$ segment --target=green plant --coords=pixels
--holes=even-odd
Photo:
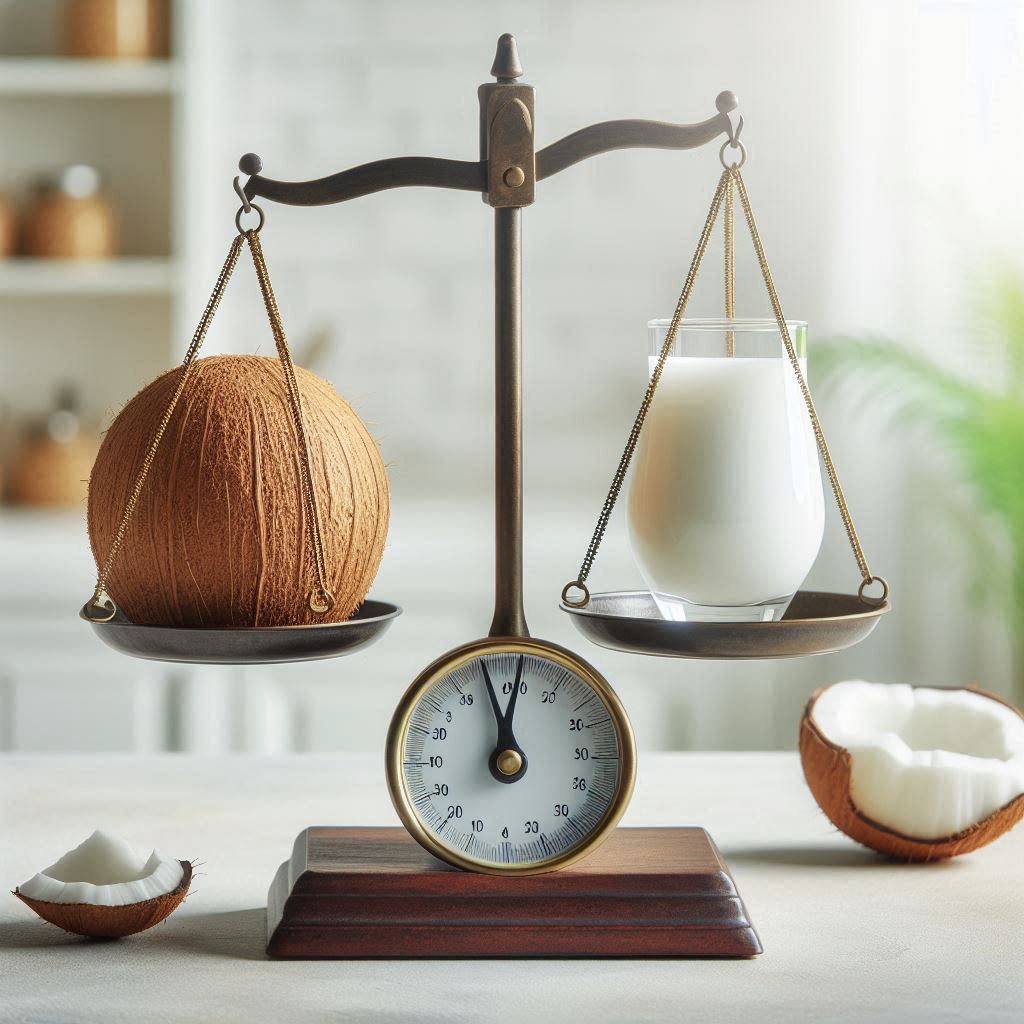
[[[1009,597],[1008,622],[1015,653],[1016,697],[1024,699],[1024,278],[1004,274],[985,289],[981,318],[994,345],[985,359],[991,384],[973,381],[941,367],[938,363],[887,339],[843,337],[830,339],[815,349],[815,375],[827,382],[853,378],[854,384],[869,388],[876,408],[887,409],[902,425],[922,430],[955,456],[955,470],[967,485],[968,498],[985,518],[997,524],[1003,536],[996,538],[996,549],[1009,553],[1009,558],[993,555],[989,533],[976,527],[971,538],[977,564],[986,566],[976,581],[993,596]],[[962,490],[945,486],[940,491],[947,496],[946,513],[956,515],[956,499]],[[988,571],[1002,564],[1004,572]]]

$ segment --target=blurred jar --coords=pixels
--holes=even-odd
[[[65,6],[65,53],[71,57],[138,59],[166,57],[168,52],[168,12],[166,0],[68,0]]]
[[[16,207],[8,197],[0,195],[0,259],[8,258],[14,255],[17,247],[17,235],[18,217]]]
[[[91,260],[111,258],[116,254],[118,246],[118,227],[116,214],[111,205],[100,193],[100,175],[94,168],[83,165],[74,165],[65,169],[55,178],[42,179],[37,185],[35,196],[26,214],[23,232],[23,247],[26,255],[41,258],[75,260]]]
[[[98,449],[99,439],[95,431],[84,429],[79,414],[79,400],[77,390],[73,385],[65,385],[59,391],[53,408],[43,420],[30,424],[14,454],[7,489],[7,496],[13,503],[41,507],[76,507],[82,505],[87,496],[88,478]]]

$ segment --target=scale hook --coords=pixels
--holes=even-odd
[[[251,176],[259,174],[262,169],[262,160],[256,153],[246,153],[240,158],[238,167],[241,172]],[[233,187],[242,204],[242,211],[247,214],[251,212],[252,208],[250,201],[240,183],[240,176],[234,176]]]
[[[249,199],[240,184],[240,176],[236,175],[233,180],[233,187],[240,199],[242,204],[242,212],[247,213],[251,212],[252,207]]]

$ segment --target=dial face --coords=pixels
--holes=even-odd
[[[389,741],[393,775],[399,773],[396,805],[416,837],[435,854],[462,866],[497,872],[530,872],[558,867],[594,847],[619,818],[632,789],[634,760],[631,728],[613,692],[596,672],[557,647],[548,652],[539,642],[485,643],[482,652],[427,670],[400,705]]]

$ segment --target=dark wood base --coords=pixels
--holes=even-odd
[[[753,957],[763,950],[727,867],[706,830],[697,827],[619,828],[591,856],[564,870],[535,876],[505,877],[463,872],[432,857],[402,828],[309,827],[297,837],[291,859],[281,865],[268,894],[268,954],[293,958],[594,957]]]

